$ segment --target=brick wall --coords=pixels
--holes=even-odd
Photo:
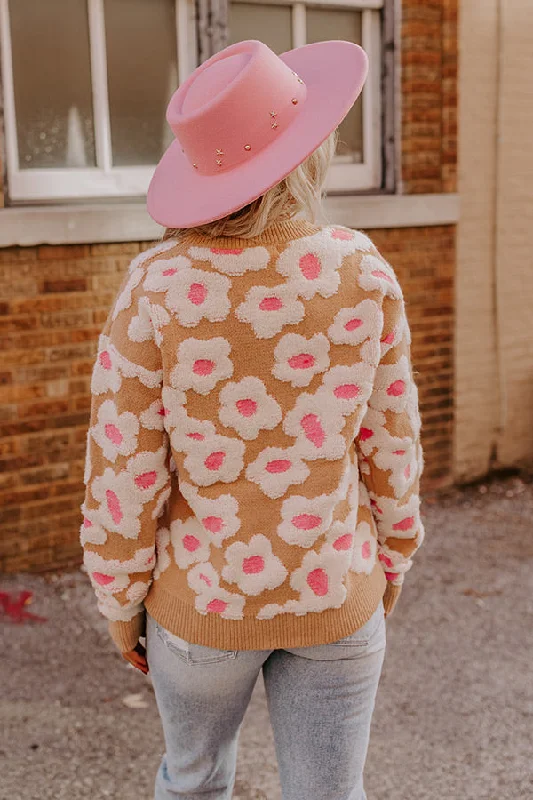
[[[138,244],[20,248],[0,249],[0,348],[3,352],[0,380],[0,572],[57,567],[78,561],[79,506],[83,495],[82,472],[90,400],[89,385],[97,338],[129,260],[142,248]],[[451,460],[452,353],[454,242],[453,227],[369,231],[377,245],[395,266],[406,293],[413,336],[413,354],[421,396],[427,464],[425,484],[427,488],[449,482]]]
[[[436,193],[456,191],[457,133],[457,0],[402,0],[401,46],[402,136],[401,158],[402,188],[404,193]]]

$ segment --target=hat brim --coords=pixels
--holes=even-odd
[[[221,218],[242,208],[262,195],[288,175],[308,157],[341,123],[361,93],[368,69],[368,58],[361,47],[347,42],[329,41],[304,46],[280,55],[281,59],[305,81],[308,95],[298,115],[285,131],[280,131],[278,138],[247,162],[226,172],[207,176],[199,174],[188,161],[176,139],[167,149],[153,175],[147,195],[147,206],[150,216],[160,225],[170,228],[192,228]]]

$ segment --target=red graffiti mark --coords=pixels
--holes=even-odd
[[[22,624],[27,621],[40,622],[47,622],[46,618],[34,614],[26,610],[26,606],[32,601],[33,593],[24,589],[16,596],[6,592],[0,592],[0,612],[9,617],[11,621],[17,624]]]

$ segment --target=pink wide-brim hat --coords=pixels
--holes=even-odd
[[[260,41],[244,41],[226,48],[196,69],[174,94],[168,106],[167,119],[175,137],[156,169],[148,190],[147,205],[149,213],[156,222],[168,228],[191,228],[219,219],[240,209],[259,197],[293,171],[334,131],[352,107],[362,89],[368,70],[368,57],[358,45],[342,41],[330,41],[305,46],[278,56]]]

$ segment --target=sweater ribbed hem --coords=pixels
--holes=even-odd
[[[186,231],[182,233],[180,240],[191,246],[226,249],[242,249],[257,246],[282,245],[286,242],[316,233],[321,228],[305,220],[292,219],[287,221],[275,223],[267,228],[260,235],[251,238],[235,237],[208,237],[201,233],[194,230]]]
[[[134,649],[138,642],[140,636],[144,635],[145,623],[145,612],[138,614],[128,621],[110,621],[108,624],[110,634],[115,644],[121,652],[128,652]]]
[[[385,615],[388,616],[392,613],[394,609],[402,590],[402,586],[394,585],[391,583],[387,583],[387,584],[383,598],[384,609],[385,611]]]
[[[308,613],[300,616],[290,613],[281,614],[269,620],[259,620],[253,616],[239,620],[226,620],[215,614],[203,615],[155,582],[145,600],[145,606],[150,615],[164,628],[190,643],[226,650],[266,650],[319,645],[336,641],[355,632],[368,621],[378,606],[384,594],[386,581],[382,567],[378,563],[370,575],[350,575],[351,583],[347,600],[340,608]]]

